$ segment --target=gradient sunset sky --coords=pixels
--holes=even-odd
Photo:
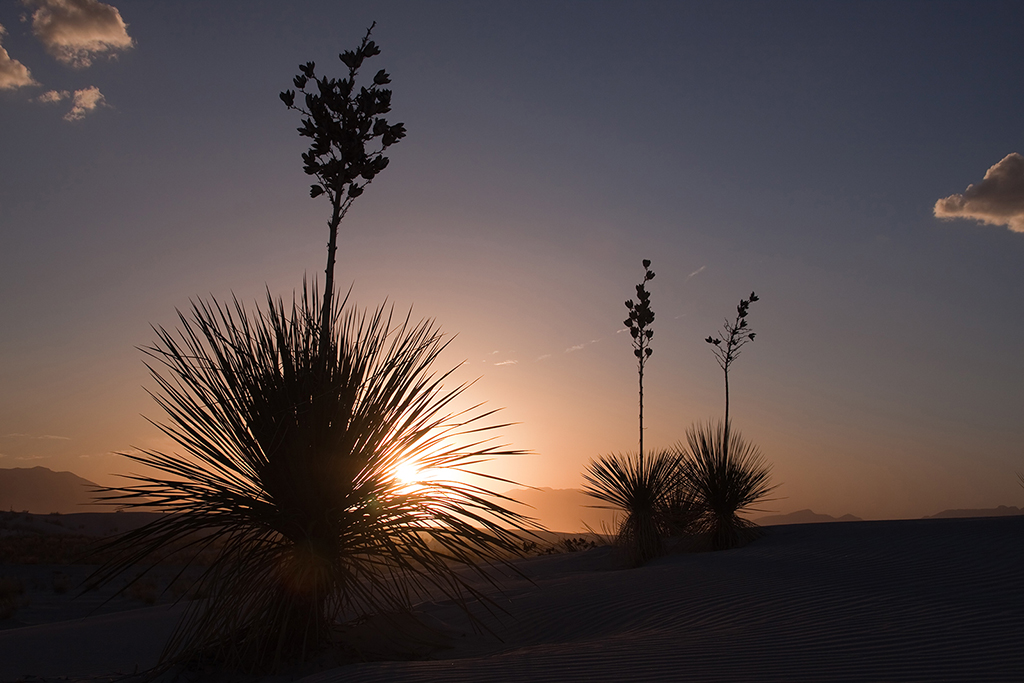
[[[342,225],[336,277],[360,307],[389,302],[455,335],[439,370],[463,363],[455,377],[473,381],[466,400],[503,408],[505,441],[535,454],[496,462],[491,471],[532,486],[577,487],[590,457],[637,449],[637,380],[623,306],[651,258],[655,338],[645,380],[646,446],[671,446],[691,423],[722,415],[723,380],[705,338],[719,329],[740,298],[757,291],[748,320],[758,335],[732,368],[733,424],[773,462],[779,497],[769,508],[877,518],[917,517],[949,508],[1024,505],[1017,471],[1024,471],[1024,157],[1024,5],[1018,2],[265,2],[1,1],[0,15],[0,467],[47,466],[107,484],[136,467],[114,453],[135,448],[172,448],[142,416],[163,419],[144,387],[154,387],[137,349],[156,340],[150,325],[171,326],[195,296],[262,302],[266,288],[287,298],[306,276],[323,280],[328,202],[309,199],[296,116],[277,99],[303,62],[315,60],[319,72],[342,76],[338,52],[355,47],[372,21],[382,51],[364,70],[388,69],[393,81],[393,121],[405,122],[409,136],[389,150],[392,163],[356,203]]]

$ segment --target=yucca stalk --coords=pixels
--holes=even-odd
[[[645,277],[635,288],[637,295],[637,302],[630,299],[624,302],[630,313],[623,323],[629,329],[633,342],[633,351],[637,361],[639,384],[639,466],[643,470],[644,452],[644,387],[643,382],[645,366],[653,351],[650,345],[655,332],[650,327],[656,317],[650,305],[650,294],[646,289],[646,284],[656,276],[650,269],[651,260],[645,259],[641,262],[645,270]]]
[[[757,536],[759,527],[738,514],[765,499],[775,487],[769,483],[771,468],[757,447],[743,439],[739,432],[732,430],[727,432],[724,422],[691,425],[686,434],[687,447],[682,450],[683,460],[679,485],[688,489],[696,503],[698,513],[691,528],[694,533],[703,536],[712,550],[721,550],[736,547],[750,541]]]
[[[329,234],[324,293],[320,314],[322,340],[326,340],[333,305],[334,277],[339,226],[353,202],[390,162],[383,152],[406,136],[404,123],[391,124],[383,117],[391,111],[392,90],[383,87],[391,82],[389,74],[382,69],[375,74],[369,84],[357,87],[357,76],[365,61],[380,54],[380,48],[370,38],[375,22],[367,30],[359,46],[338,54],[348,74],[340,79],[317,75],[315,62],[308,62],[299,66],[300,73],[293,78],[293,84],[302,96],[296,106],[296,90],[285,90],[279,94],[285,106],[300,113],[302,118],[299,134],[312,140],[309,150],[302,155],[304,172],[318,181],[310,187],[311,199],[325,194],[331,203],[331,214],[328,222]],[[327,348],[320,348],[322,356]]]
[[[190,316],[179,313],[179,332],[157,328],[158,343],[146,350],[158,389],[153,395],[169,419],[158,427],[182,449],[171,453],[148,451],[126,456],[158,473],[130,476],[131,485],[103,490],[106,501],[129,508],[166,511],[157,521],[113,540],[108,547],[121,555],[98,570],[94,578],[106,582],[127,570],[147,563],[169,545],[218,550],[197,588],[209,598],[192,602],[164,653],[165,663],[200,658],[250,670],[271,668],[284,661],[307,658],[328,643],[336,618],[407,610],[416,598],[437,590],[466,607],[469,599],[482,598],[457,568],[464,565],[487,577],[486,562],[505,562],[523,546],[520,532],[529,521],[504,506],[511,500],[442,475],[412,486],[396,479],[397,465],[412,460],[422,469],[455,474],[489,457],[519,453],[493,444],[487,432],[503,426],[481,423],[494,412],[452,411],[464,385],[448,390],[441,387],[452,371],[436,375],[429,369],[446,344],[432,321],[395,320],[382,307],[370,314],[344,308],[345,300],[333,307],[326,346],[321,339],[320,301],[306,290],[289,308],[269,295],[265,309],[248,313],[240,303],[194,302]]]
[[[760,300],[755,292],[751,292],[749,299],[741,299],[737,307],[737,315],[733,322],[726,320],[724,324],[721,337],[707,337],[705,341],[714,346],[714,353],[717,361],[724,374],[725,391],[724,435],[722,442],[727,454],[731,441],[729,434],[731,427],[729,373],[732,364],[740,354],[742,347],[755,339],[756,335],[748,326],[746,318],[749,312],[750,303]]]
[[[629,564],[639,566],[663,553],[662,531],[664,527],[667,497],[678,467],[678,457],[672,452],[658,452],[645,459],[633,454],[603,456],[597,460],[591,460],[584,474],[586,483],[583,490],[586,494],[610,504],[593,507],[618,510],[624,513],[617,528],[617,542],[626,551]]]

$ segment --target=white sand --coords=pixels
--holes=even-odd
[[[609,549],[523,560],[521,566],[536,582],[513,581],[495,599],[509,614],[489,622],[499,637],[474,633],[465,616],[449,604],[421,604],[419,612],[443,629],[452,647],[432,651],[430,660],[355,664],[322,671],[302,679],[305,683],[340,681],[615,681],[1024,681],[1024,516],[993,519],[951,519],[778,526],[749,547],[727,552],[668,556],[636,570],[616,568]],[[31,674],[47,678],[99,676],[154,664],[173,617],[165,606],[69,622],[0,631],[0,681]]]

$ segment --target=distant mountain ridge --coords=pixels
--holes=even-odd
[[[1013,506],[1007,506],[1001,505],[995,508],[979,509],[948,509],[933,515],[924,517],[928,519],[951,518],[992,517],[1012,516],[1024,515],[1024,509]]]
[[[815,513],[809,509],[805,509],[790,513],[775,515],[770,515],[758,518],[753,521],[762,526],[767,526],[789,524],[798,524],[832,522],[864,521],[861,518],[848,514],[838,518],[830,515]]]
[[[98,485],[88,480],[66,471],[54,471],[41,466],[31,468],[0,468],[0,510],[21,512],[26,511],[39,514],[46,514],[57,512],[64,514],[83,512],[113,512],[112,507],[99,505],[94,502],[92,490]]]

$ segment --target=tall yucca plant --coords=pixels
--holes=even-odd
[[[630,454],[604,456],[597,460],[592,460],[584,473],[585,485],[583,490],[588,495],[610,504],[598,507],[623,511],[623,516],[618,522],[617,541],[626,552],[630,565],[639,566],[661,554],[663,550],[662,534],[667,520],[666,514],[671,485],[675,480],[679,459],[675,453],[665,451],[652,454],[644,460]]]
[[[643,259],[645,277],[635,288],[638,299],[624,301],[630,315],[623,322],[629,330],[633,341],[633,353],[636,358],[639,382],[639,450],[635,457],[631,454],[602,456],[597,460],[591,460],[583,476],[587,482],[583,491],[593,497],[611,504],[607,506],[594,506],[621,510],[623,514],[617,533],[618,542],[626,550],[630,563],[637,566],[660,554],[662,550],[661,528],[661,505],[670,477],[671,466],[665,457],[657,456],[645,459],[644,446],[643,380],[646,363],[654,351],[650,346],[655,331],[650,329],[655,317],[650,305],[650,295],[645,285],[656,276],[650,269],[651,260]]]
[[[757,536],[758,526],[737,514],[765,499],[775,487],[770,484],[770,466],[756,446],[744,440],[737,430],[727,430],[724,422],[691,425],[686,434],[687,446],[681,450],[682,462],[679,481],[675,485],[688,491],[694,502],[695,518],[690,527],[691,532],[705,538],[711,550],[723,550],[744,544]]]
[[[164,654],[165,662],[202,657],[236,667],[259,669],[312,654],[327,643],[337,616],[402,611],[427,590],[439,590],[458,602],[478,596],[457,568],[460,564],[486,575],[482,562],[501,561],[522,546],[517,532],[527,520],[503,507],[506,500],[479,487],[436,479],[411,486],[396,478],[397,465],[411,460],[423,469],[462,470],[486,457],[514,453],[490,442],[480,421],[492,413],[453,413],[453,403],[465,387],[441,388],[449,373],[433,375],[430,367],[446,344],[432,322],[395,321],[382,308],[369,315],[333,306],[324,362],[319,301],[305,291],[289,308],[268,296],[266,308],[250,314],[240,304],[194,303],[190,316],[181,315],[178,334],[159,328],[157,344],[146,350],[159,391],[153,395],[169,419],[158,427],[182,449],[173,453],[146,451],[128,457],[159,472],[153,476],[132,476],[132,485],[104,490],[106,500],[132,508],[160,510],[171,513],[110,543],[122,555],[99,570],[97,578],[104,581],[149,560],[170,544],[219,550],[198,586],[209,599],[192,602]]]

